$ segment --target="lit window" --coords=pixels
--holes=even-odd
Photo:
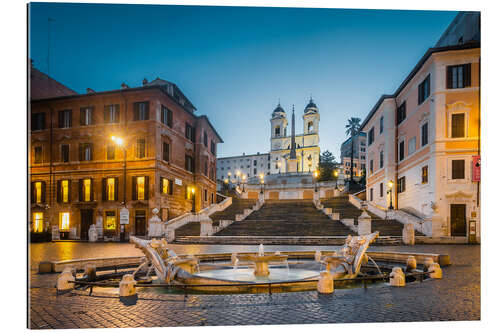
[[[37,203],[41,203],[42,201],[42,183],[40,182],[35,182],[35,202]]]
[[[115,200],[115,178],[107,178],[107,199],[108,201],[112,201]]]
[[[171,182],[167,179],[166,178],[162,178],[162,193],[165,194],[172,194],[170,189],[171,187]]]
[[[63,203],[65,203],[69,202],[69,181],[67,180],[62,180],[61,183],[61,198]]]
[[[144,200],[145,198],[145,177],[141,176],[143,177],[137,177],[137,199],[140,200]]]
[[[33,231],[36,232],[43,232],[43,212],[34,212],[33,215],[33,222],[34,220]]]
[[[70,222],[70,213],[68,212],[61,212],[60,215],[60,220],[59,222],[61,231],[67,231],[69,230]]]
[[[89,202],[87,201],[91,201],[91,179],[85,179],[84,178],[83,183],[84,201]]]
[[[107,230],[115,230],[116,228],[116,219],[115,212],[113,211],[107,211],[105,220],[104,227]]]

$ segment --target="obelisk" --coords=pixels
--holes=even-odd
[[[289,157],[287,161],[287,172],[292,173],[296,173],[297,171],[297,159],[296,152],[295,131],[295,118],[294,107],[293,105],[292,116],[292,129],[291,144],[291,148]]]

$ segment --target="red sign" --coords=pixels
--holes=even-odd
[[[481,157],[479,156],[473,156],[472,178],[472,181],[475,182],[479,182],[481,177]]]

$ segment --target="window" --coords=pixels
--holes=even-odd
[[[38,233],[43,232],[43,212],[34,212],[33,215],[33,231]]]
[[[38,146],[34,147],[34,163],[39,164],[37,163],[42,163],[43,157],[42,146]]]
[[[384,164],[384,152],[382,149],[379,154],[379,168],[383,168]]]
[[[215,155],[216,153],[216,145],[214,141],[211,141],[211,153]]]
[[[256,175],[257,174],[257,170],[255,167],[253,170],[253,174]]]
[[[108,178],[103,178],[102,181],[102,201],[117,201],[118,199],[118,177],[110,177]]]
[[[194,172],[194,159],[193,157],[189,155],[185,155],[185,169],[191,172]]]
[[[135,200],[148,200],[149,196],[149,177],[147,176],[136,176],[132,177],[132,199]]]
[[[423,82],[419,84],[418,89],[418,103],[419,105],[423,103],[430,95],[430,73],[424,80]]]
[[[463,113],[459,113],[457,114],[452,114],[451,119],[451,137],[454,138],[460,138],[465,137],[465,114]]]
[[[379,196],[382,197],[383,197],[383,185],[382,181],[379,185]]]
[[[93,201],[93,183],[92,179],[88,178],[84,179],[80,179],[79,182],[79,201],[84,202],[88,202]],[[105,201],[105,196],[103,196],[103,201]]]
[[[405,192],[405,177],[402,177],[398,179],[397,188],[397,193],[400,193]]]
[[[404,150],[404,141],[401,141],[399,144],[399,161],[402,161],[404,158],[405,153]]]
[[[203,143],[205,147],[208,147],[208,137],[206,132],[204,132],[203,135]]]
[[[205,175],[208,176],[208,162],[206,161],[204,161],[204,168],[203,170]]]
[[[72,126],[72,110],[62,110],[58,112],[58,127],[61,128],[68,128]]]
[[[452,179],[464,179],[465,177],[465,160],[452,160]]]
[[[116,229],[116,215],[115,211],[106,211],[105,214],[104,229],[106,230],[110,230],[112,231]]]
[[[79,148],[79,160],[82,161],[92,161],[93,159],[93,144],[91,143],[80,143]]]
[[[279,136],[280,134],[280,128],[278,125],[275,129],[275,136]]]
[[[162,153],[162,159],[167,162],[169,161],[170,147],[169,143],[165,142],[163,142]]]
[[[104,106],[104,112],[103,116],[105,124],[106,123],[119,123],[120,114],[119,111],[119,105],[106,105],[108,106]]]
[[[40,204],[45,202],[45,182],[40,181],[36,181],[31,183],[31,203],[33,203]]]
[[[313,129],[313,122],[311,121],[309,122],[308,123],[308,132],[311,132]]]
[[[94,123],[93,118],[93,107],[86,107],[80,109],[80,125],[82,126],[86,126],[91,125]]]
[[[253,166],[257,166],[257,160],[254,160],[253,162]]]
[[[136,102],[132,105],[134,105],[134,116],[133,121],[138,121],[149,120],[149,102]]]
[[[421,128],[421,145],[422,147],[428,144],[428,124],[427,122],[423,124]]]
[[[61,161],[64,162],[69,162],[69,146],[68,144],[64,144],[62,145],[61,146]]]
[[[413,154],[416,150],[416,137],[413,137],[409,140],[408,145],[408,155],[409,155]]]
[[[166,107],[162,105],[161,108],[161,122],[171,128],[172,128],[173,118],[173,114],[172,110],[171,110]]]
[[[194,127],[187,123],[186,122],[185,133],[186,138],[193,142],[195,142],[195,134]]]
[[[471,63],[453,66],[447,66],[447,89],[454,89],[468,87],[471,85]]]
[[[207,201],[208,199],[208,193],[206,189],[204,189],[204,201]]]
[[[373,188],[370,188],[370,201],[373,201]]]
[[[106,155],[107,160],[114,160],[115,158],[115,145],[113,144],[111,144],[107,146],[107,150]]]
[[[192,200],[194,198],[194,194],[195,188],[191,186],[187,186],[186,184],[186,199],[188,200]]]
[[[370,174],[374,173],[373,172],[373,160],[370,160]]]
[[[384,129],[384,118],[383,116],[381,117],[379,123],[380,121],[380,130],[379,132],[380,134],[383,133]]]
[[[160,180],[160,192],[163,194],[173,195],[173,182],[170,180],[166,178],[161,177]]]
[[[70,213],[68,212],[60,212],[59,215],[59,227],[60,231],[69,231],[70,225]]]
[[[403,122],[406,118],[406,101],[404,101],[397,109],[397,123],[398,125]]]
[[[137,138],[136,149],[136,158],[144,158],[145,156],[145,139],[143,138]]]
[[[66,203],[70,202],[70,188],[71,190],[70,180],[59,180],[58,183],[58,191],[57,196],[58,202],[62,203]]]
[[[374,127],[373,127],[369,130],[368,139],[368,145],[371,145],[373,143],[374,139]]]
[[[32,131],[41,130],[45,129],[45,113],[33,113],[31,116],[31,129]]]
[[[421,183],[423,184],[427,184],[428,182],[428,166],[423,166],[421,170]]]

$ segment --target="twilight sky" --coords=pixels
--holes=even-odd
[[[29,9],[30,28],[29,55],[38,69],[47,73],[47,19],[55,19],[51,24],[50,76],[82,94],[89,87],[97,91],[118,89],[123,81],[130,86],[140,86],[143,78],[150,80],[159,77],[176,83],[197,108],[197,115],[206,114],[225,142],[218,147],[218,157],[270,151],[270,117],[279,99],[290,117],[293,103],[296,110],[298,134],[302,132],[302,112],[311,94],[320,111],[320,150],[330,150],[339,159],[340,144],[346,139],[344,126],[350,116],[364,118],[382,94],[393,93],[429,47],[433,46],[457,13],[452,11],[404,11],[282,8],[125,5],[31,3]]]

